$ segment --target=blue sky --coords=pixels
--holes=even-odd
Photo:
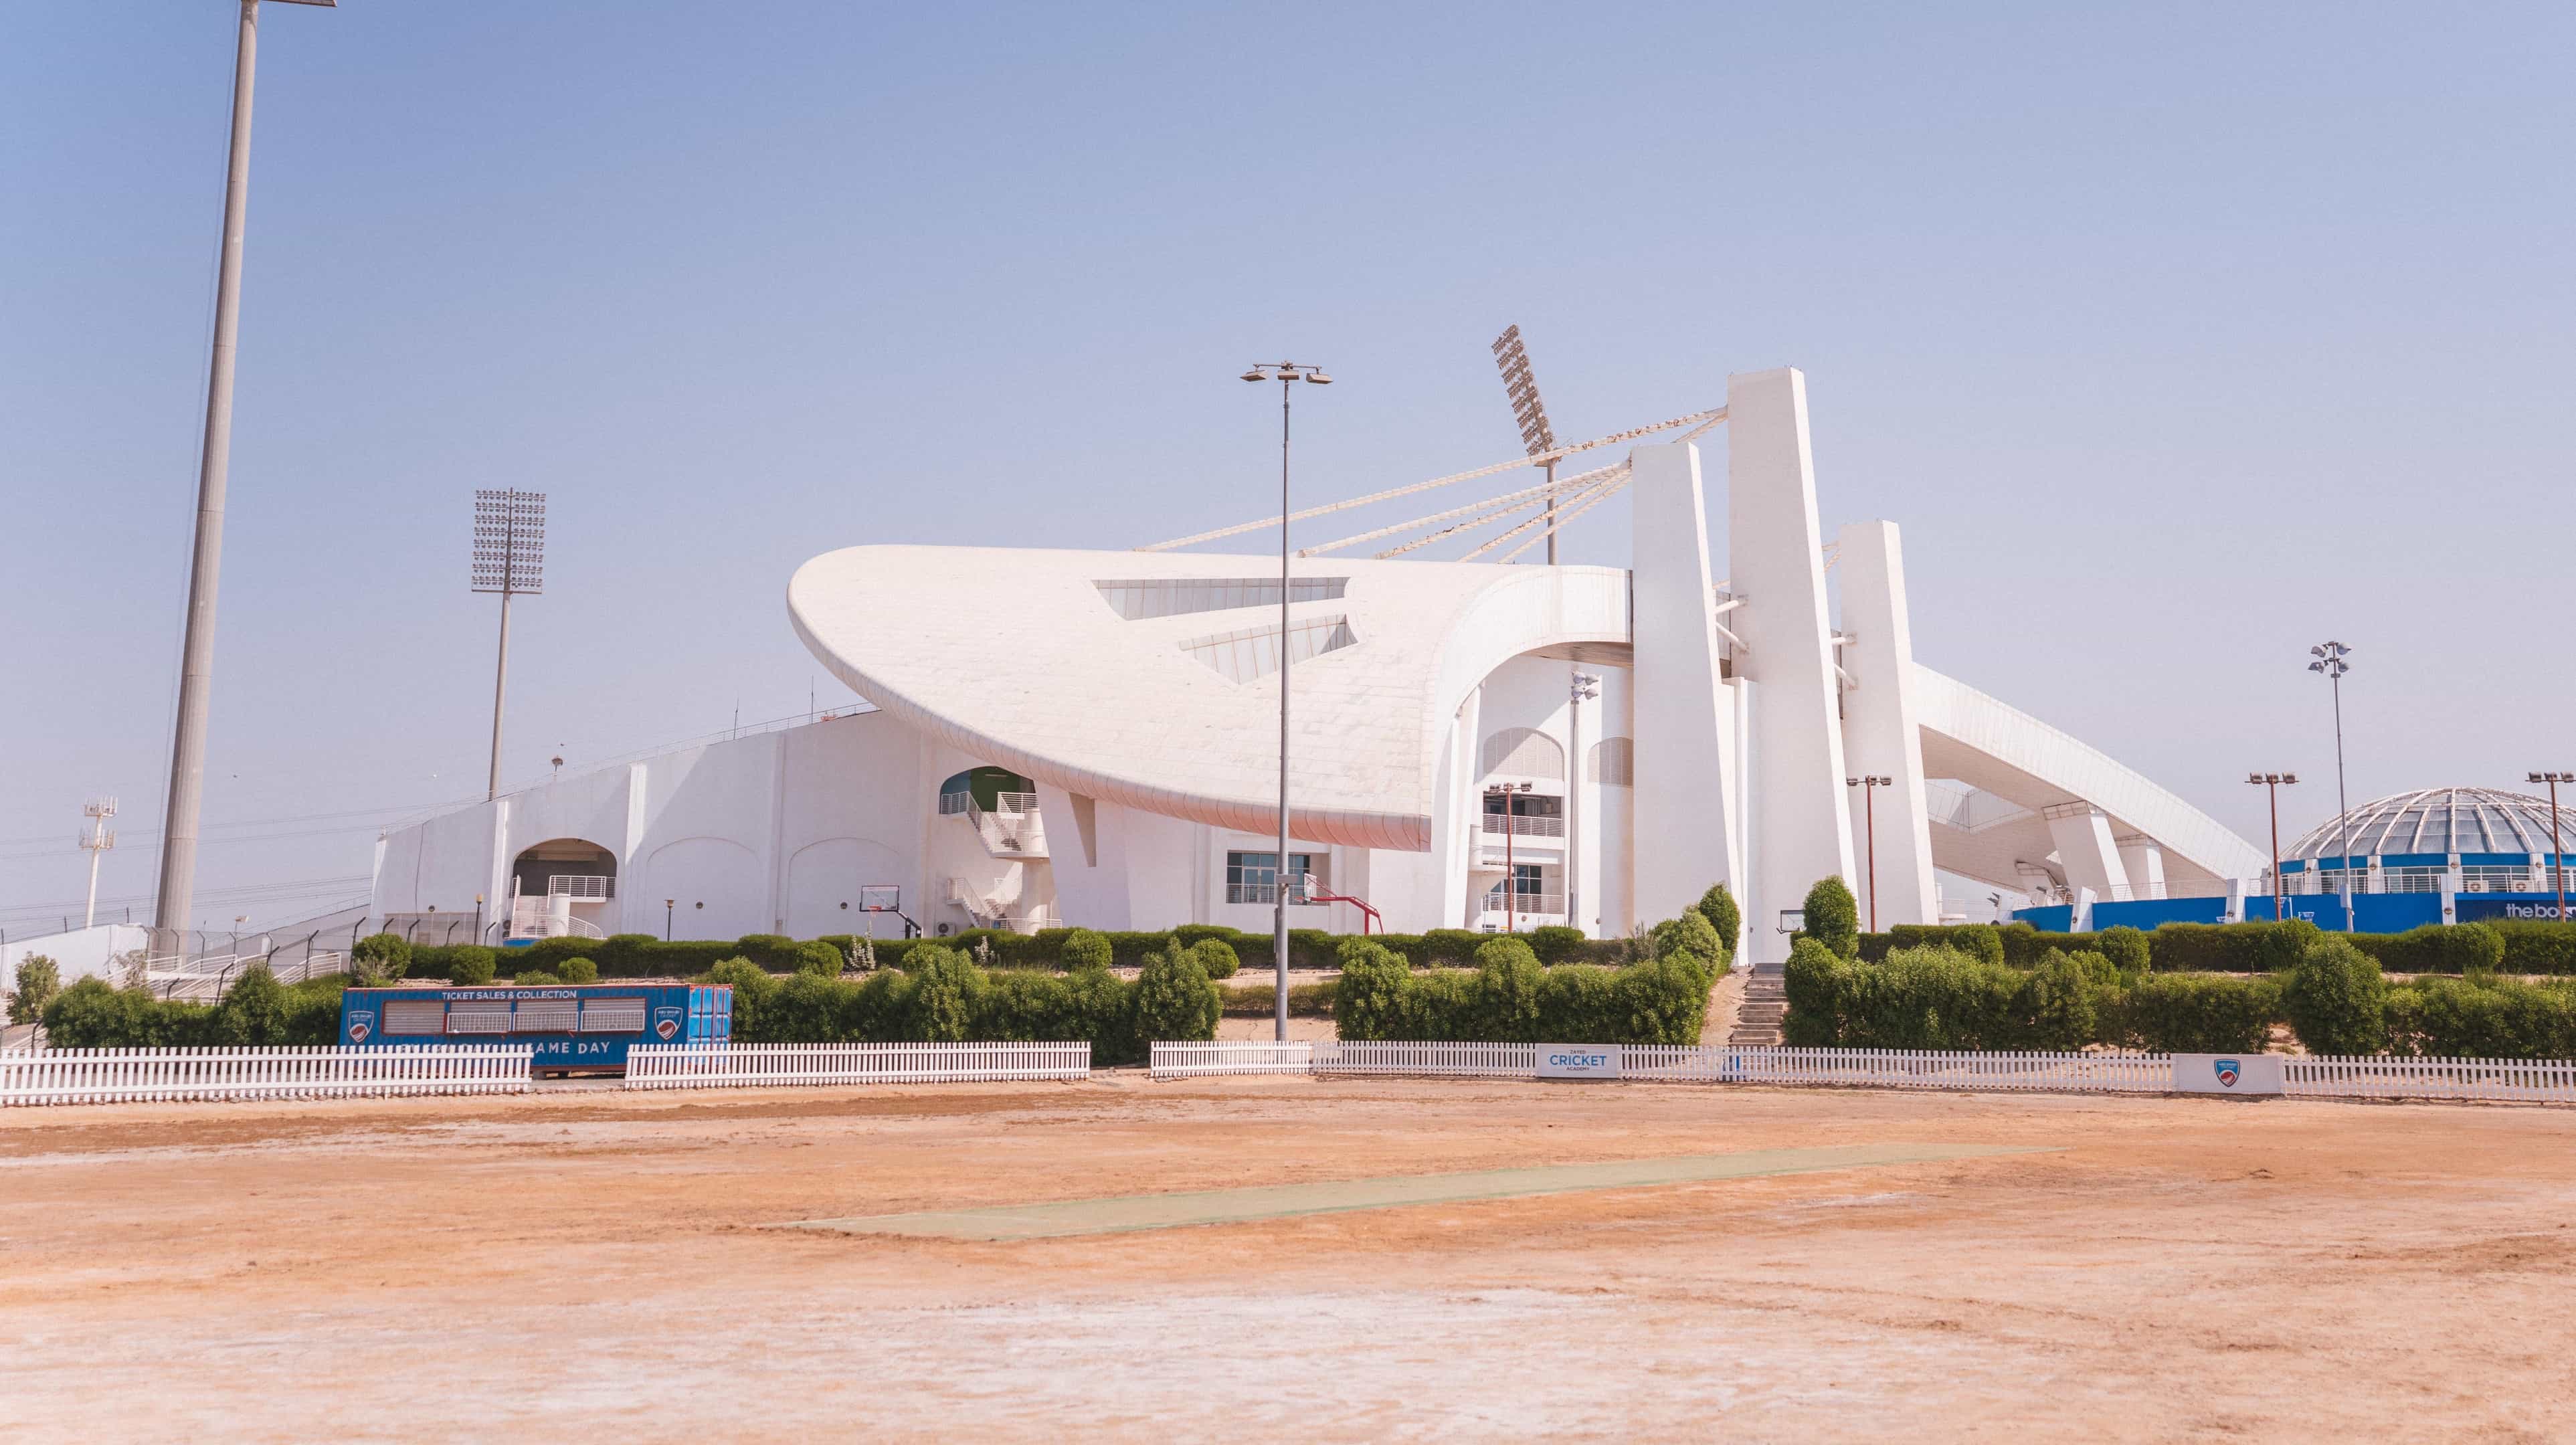
[[[1232,379],[1254,357],[1320,360],[1341,380],[1300,412],[1300,492],[1335,498],[1511,456],[1517,442],[1484,344],[1519,322],[1562,436],[1587,436],[1715,402],[1726,373],[1792,363],[1808,371],[1825,523],[1886,516],[1904,525],[1920,656],[2132,763],[2260,841],[2259,767],[2299,770],[2284,826],[2332,813],[2328,703],[2304,649],[2331,634],[2357,649],[2347,691],[2352,797],[2576,765],[2559,639],[2576,360],[2570,12],[2562,7],[904,7],[349,3],[266,7],[200,913],[292,917],[297,899],[230,891],[363,875],[379,823],[481,790],[495,604],[465,589],[470,491],[512,485],[552,493],[548,591],[517,609],[507,776],[525,778],[725,727],[843,701],[784,624],[785,578],[815,552],[870,540],[1121,547],[1266,513],[1273,399]],[[28,9],[0,54],[0,587],[0,927],[80,897],[79,800],[120,793],[129,826],[101,892],[146,894],[167,758],[229,99],[233,7],[101,0]],[[1623,563],[1627,516],[1614,502],[1568,539],[1571,560]]]

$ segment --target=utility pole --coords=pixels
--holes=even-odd
[[[1874,795],[1879,788],[1893,785],[1892,776],[1863,776],[1846,779],[1847,786],[1861,788],[1864,794],[1865,806],[1866,876],[1869,899],[1869,932],[1877,933],[1874,839]]]
[[[513,595],[541,593],[547,494],[504,489],[475,492],[471,591],[500,594],[501,602],[487,801],[497,798],[501,774],[501,756],[509,638],[510,606]]]
[[[2281,869],[2277,796],[2277,786],[2294,785],[2299,781],[2294,773],[2250,773],[2247,780],[2249,784],[2266,786],[2270,812],[2271,842],[2271,863],[2275,908],[2274,921],[2283,921],[2286,916],[2286,885]]]
[[[2562,922],[2568,921],[2563,845],[2561,839],[2557,788],[2560,783],[2576,783],[2576,772],[2550,771],[2528,773],[2526,781],[2547,783],[2550,797],[2552,868],[2556,894],[2555,917]]]
[[[87,902],[85,906],[84,929],[95,926],[95,909],[100,863],[104,853],[115,846],[116,834],[106,826],[106,820],[115,816],[119,808],[114,797],[92,798],[84,804],[83,813],[89,821],[84,832],[77,837],[78,846],[90,854]]]
[[[1288,1034],[1288,937],[1290,810],[1289,773],[1290,743],[1290,670],[1293,637],[1291,611],[1293,592],[1290,570],[1290,431],[1292,386],[1299,381],[1328,386],[1332,380],[1320,367],[1290,362],[1252,365],[1240,378],[1247,382],[1278,381],[1282,387],[1282,431],[1280,488],[1280,629],[1277,655],[1280,691],[1279,799],[1277,813],[1277,854],[1274,878],[1275,1040],[1285,1042]]]
[[[258,0],[241,0],[218,281],[178,701],[155,906],[155,931],[166,935],[174,952],[193,905],[193,880],[203,788],[206,735],[210,708],[211,669],[234,391],[258,26]],[[332,7],[336,0],[286,0],[292,3]]]

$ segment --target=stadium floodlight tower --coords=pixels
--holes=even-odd
[[[2563,843],[2561,837],[2557,786],[2562,783],[2576,783],[2576,772],[2560,771],[2529,772],[2525,781],[2548,784],[2550,802],[2552,871],[2556,897],[2554,917],[2563,922],[2568,920]]]
[[[1290,666],[1294,634],[1291,622],[1292,584],[1290,574],[1290,420],[1293,385],[1299,382],[1328,386],[1332,380],[1320,367],[1284,361],[1251,365],[1240,378],[1247,382],[1278,381],[1282,387],[1281,510],[1279,518],[1280,536],[1281,621],[1277,657],[1280,691],[1279,792],[1277,814],[1277,855],[1273,872],[1274,914],[1275,1040],[1285,1043],[1288,1031],[1288,935],[1290,811],[1289,772],[1290,740]]]
[[[2338,641],[2328,641],[2310,648],[2314,659],[2307,669],[2327,677],[2332,684],[2338,783],[2338,876],[2346,933],[2353,933],[2349,812],[2346,799],[2344,753],[2340,714],[2340,679],[2350,670],[2345,660],[2351,650]]]
[[[501,597],[498,650],[487,800],[496,799],[499,791],[511,600],[514,595],[541,593],[547,494],[506,489],[475,492],[471,589],[477,593],[498,593]]]
[[[114,796],[89,799],[83,806],[83,815],[90,821],[76,839],[78,846],[90,855],[87,901],[85,905],[84,930],[95,925],[95,910],[100,862],[104,853],[115,846],[116,834],[106,823],[119,812],[117,800]]]
[[[2271,867],[2275,908],[2274,921],[2283,921],[2286,917],[2286,884],[2281,868],[2277,800],[2277,787],[2284,785],[2297,785],[2296,773],[2249,773],[2247,781],[2250,785],[2266,786],[2269,803],[2271,836]]]
[[[1547,456],[1544,467],[1547,486],[1545,512],[1546,563],[1557,564],[1557,499],[1554,487],[1558,445],[1535,383],[1519,328],[1514,323],[1491,344],[1528,456]]]
[[[155,909],[155,930],[174,951],[193,904],[194,864],[203,791],[205,746],[210,706],[212,652],[228,472],[257,42],[259,0],[242,0],[239,19],[225,198],[186,618]],[[337,0],[287,0],[292,3],[334,8]]]

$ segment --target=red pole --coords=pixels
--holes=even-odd
[[[2286,885],[2281,873],[2277,807],[2277,783],[2267,780],[2267,796],[2270,802],[2272,867],[2275,883],[2275,922],[2283,920],[2286,912]]]
[[[1506,794],[1504,818],[1506,839],[1506,856],[1507,870],[1506,887],[1507,909],[1507,932],[1517,933],[1516,921],[1517,877],[1514,862],[1513,816],[1510,811],[1512,804],[1510,796]]]
[[[1877,933],[1874,837],[1874,796],[1876,783],[1864,779],[1868,877],[1870,932]]]
[[[2549,783],[2552,815],[2553,873],[2556,887],[2556,916],[2558,921],[2567,922],[2567,917],[2563,850],[2560,833],[2558,802],[2556,791],[2557,783],[2554,779]]]

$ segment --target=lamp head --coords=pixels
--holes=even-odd
[[[1240,379],[1247,382],[1261,382],[1271,379],[1269,373],[1262,367],[1256,366],[1247,370]]]
[[[1328,385],[1332,383],[1332,378],[1319,370],[1308,372],[1303,379],[1311,384]]]

